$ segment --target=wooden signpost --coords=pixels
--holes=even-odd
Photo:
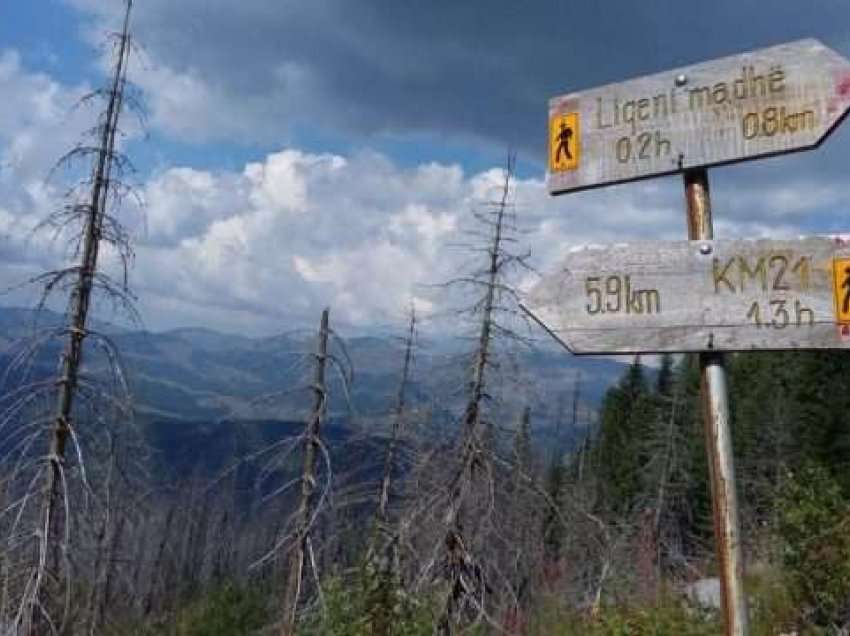
[[[570,252],[557,270],[540,281],[523,306],[574,354],[750,350],[755,349],[850,349],[850,278],[850,234],[847,239],[818,237],[795,240],[719,240],[640,243],[578,248]]]
[[[549,103],[548,186],[552,195],[678,172],[683,173],[689,241],[587,248],[572,252],[558,271],[545,278],[531,293],[524,308],[574,353],[699,351],[706,437],[725,634],[746,636],[748,627],[726,376],[722,351],[761,349],[850,349],[850,251],[846,242],[818,237],[793,241],[714,241],[707,167],[814,148],[824,140],[850,110],[850,62],[816,40],[808,39],[554,98]]]
[[[809,39],[672,70],[629,81],[552,98],[549,105],[549,191],[556,194],[678,172],[690,168],[724,164],[816,147],[835,127],[850,109],[850,62],[816,40]]]

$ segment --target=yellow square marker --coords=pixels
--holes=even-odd
[[[838,324],[850,324],[850,258],[835,258],[833,267],[836,320]]]
[[[558,114],[550,118],[549,127],[549,166],[550,172],[561,172],[575,170],[579,164],[581,148],[581,132],[578,112]]]

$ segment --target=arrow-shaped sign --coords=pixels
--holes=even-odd
[[[545,276],[529,294],[523,308],[573,353],[621,353],[769,349],[850,349],[850,241],[832,237],[814,237],[795,240],[755,240],[655,242],[578,248],[571,252],[556,272]]]
[[[805,40],[706,62],[603,87],[553,98],[549,107],[549,191],[555,194],[671,173],[690,168],[722,164],[814,148],[835,128],[850,108],[850,62],[814,39]]]

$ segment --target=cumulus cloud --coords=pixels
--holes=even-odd
[[[246,165],[240,172],[216,172],[177,167],[152,176],[144,186],[148,231],[137,228],[137,257],[132,279],[146,324],[154,329],[196,324],[232,331],[266,333],[311,324],[323,306],[332,307],[337,324],[365,327],[399,322],[412,301],[424,312],[445,308],[446,297],[430,285],[455,277],[470,260],[470,252],[452,246],[467,240],[462,231],[472,226],[472,213],[496,197],[503,177],[499,168],[468,175],[457,165],[426,164],[402,168],[381,155],[366,153],[345,157],[287,149]],[[684,232],[680,184],[645,183],[554,199],[550,198],[541,179],[517,179],[513,198],[524,244],[532,251],[534,264],[544,271],[553,266],[570,246],[590,242],[681,237]],[[743,219],[722,219],[717,230],[725,236],[770,234],[776,228]],[[799,232],[799,226],[789,224],[788,233]],[[0,228],[11,221],[0,214]],[[522,281],[526,286],[535,282],[532,275]],[[28,257],[34,260],[40,253],[34,249]]]
[[[22,67],[20,55],[14,50],[0,51],[0,89],[4,97],[0,104],[0,142],[2,149],[0,156],[0,178],[9,178],[13,172],[17,179],[24,178],[29,182],[43,180],[58,157],[57,148],[70,149],[85,124],[91,121],[91,116],[82,109],[76,110],[72,107],[84,93],[84,88],[70,88],[60,85],[44,74],[32,72]]]
[[[291,149],[269,155],[264,161],[247,164],[241,173],[216,173],[171,169],[153,178],[146,186],[150,230],[139,246],[136,279],[140,294],[189,299],[199,307],[214,307],[240,322],[245,307],[270,326],[284,318],[308,320],[324,305],[331,305],[340,320],[360,325],[394,319],[402,314],[420,283],[439,281],[447,270],[440,248],[457,228],[458,218],[470,204],[474,189],[459,167],[428,164],[409,169],[398,168],[382,156],[368,153],[349,157],[310,154]],[[450,185],[449,193],[440,184]]]
[[[463,241],[474,212],[496,197],[503,178],[499,167],[472,173],[458,165],[433,162],[405,165],[370,150],[349,154],[313,153],[290,147],[249,162],[237,170],[204,170],[189,165],[163,169],[143,177],[146,225],[134,224],[138,254],[132,279],[146,323],[153,328],[198,325],[263,334],[312,323],[323,306],[331,306],[338,323],[366,326],[400,320],[411,300],[424,311],[438,310],[446,300],[430,286],[457,275],[470,253],[449,247]],[[30,238],[30,229],[58,203],[59,184],[46,185],[43,179],[54,159],[73,143],[91,115],[67,113],[85,87],[64,87],[45,75],[23,69],[15,53],[0,54],[0,90],[7,96],[0,121],[0,258],[3,262],[0,284],[8,286],[67,257],[42,237]],[[540,178],[517,179],[513,198],[523,239],[539,269],[551,268],[571,245],[640,239],[678,238],[684,236],[682,181],[672,177],[554,198],[549,197]],[[721,176],[714,194],[718,236],[761,236],[815,231],[806,215],[813,204],[826,213],[850,194],[850,186],[811,180],[799,174],[769,193],[757,185],[729,187]],[[104,253],[104,265],[115,267],[114,255]],[[139,218],[128,204],[127,219]]]
[[[496,198],[504,176],[499,168],[468,175],[459,166],[429,163],[405,168],[376,153],[363,153],[345,157],[287,149],[246,165],[241,172],[208,172],[175,167],[152,178],[146,186],[151,232],[139,244],[135,282],[149,316],[158,324],[188,321],[222,328],[273,331],[287,321],[310,324],[323,306],[331,306],[339,322],[363,327],[400,320],[411,300],[430,311],[443,307],[447,299],[430,286],[456,276],[469,260],[470,252],[453,247],[468,240],[463,231],[473,226],[472,213]],[[685,230],[681,181],[671,178],[551,199],[541,179],[517,179],[513,197],[523,242],[532,252],[534,264],[543,271],[557,263],[569,247],[582,243],[683,238]],[[720,237],[793,236],[804,232],[804,226],[795,215],[796,199],[780,197],[758,201],[757,192],[738,192],[747,202],[746,213],[727,215],[718,213],[717,230]],[[763,221],[768,211],[777,212],[782,223]],[[532,284],[535,277],[529,275],[522,284]],[[187,306],[171,314],[179,302]]]
[[[33,72],[23,67],[20,56],[15,50],[0,51],[0,92],[3,96],[0,106],[0,258],[3,262],[6,275],[27,272],[34,261],[46,266],[51,243],[47,235],[30,235],[36,225],[59,205],[62,187],[57,179],[51,182],[47,179],[60,156],[72,148],[79,138],[80,131],[92,126],[93,114],[85,108],[75,108],[75,104],[87,91],[87,87],[65,87],[42,73]]]

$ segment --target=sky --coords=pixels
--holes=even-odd
[[[545,190],[547,102],[553,96],[805,37],[814,37],[850,58],[850,4],[846,0],[776,1],[752,0],[597,2],[477,0],[242,0],[137,0],[131,18],[135,49],[128,75],[143,96],[144,118],[124,113],[122,146],[138,168],[132,179],[144,206],[128,201],[118,213],[132,234],[136,257],[129,277],[145,327],[156,330],[193,325],[260,336],[315,323],[322,308],[330,305],[335,323],[351,329],[399,328],[412,301],[423,313],[443,311],[447,302],[435,285],[456,276],[468,263],[469,252],[459,248],[475,212],[498,191],[508,150],[518,153],[514,195],[523,244],[540,273],[552,268],[568,248],[582,243],[685,238],[681,177],[672,176],[552,198]],[[50,170],[93,123],[97,110],[75,106],[81,97],[107,81],[112,49],[107,36],[121,25],[121,0],[6,0],[0,4],[0,280],[1,305],[32,305],[39,291],[22,283],[73,258],[63,242],[33,228],[60,205],[75,172]],[[783,237],[849,231],[850,126],[843,126],[816,151],[710,170],[717,238]],[[535,274],[525,273],[518,284],[533,285]],[[115,255],[105,254],[103,266],[115,268]]]

